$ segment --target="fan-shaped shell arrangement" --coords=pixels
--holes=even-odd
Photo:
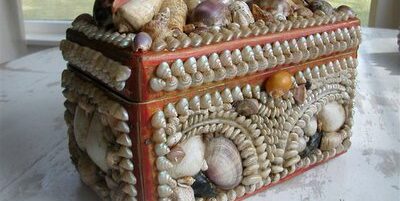
[[[293,177],[300,173],[346,152],[351,145],[357,61],[357,50],[361,41],[360,23],[352,9],[347,6],[334,7],[326,0],[305,1],[301,0],[95,0],[93,15],[83,14],[77,17],[67,31],[66,39],[59,44],[62,55],[68,63],[62,77],[66,110],[64,118],[68,126],[69,148],[72,160],[84,183],[99,195],[101,200],[124,201],[235,201],[254,194]]]

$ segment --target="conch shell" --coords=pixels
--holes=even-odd
[[[185,24],[186,24],[186,20],[188,11],[188,8],[184,0],[164,0],[163,5],[162,3],[161,10],[162,10],[166,8],[169,8],[170,12],[170,17],[169,21],[168,26],[171,30],[176,29],[178,29],[182,31]]]
[[[242,1],[234,1],[229,7],[230,11],[232,12],[233,22],[235,22],[243,26],[247,26],[252,23],[254,23],[254,19],[253,15],[250,10],[250,9],[246,3]]]
[[[125,1],[119,0],[115,0],[113,7],[114,14],[113,19],[115,25],[119,32],[131,32],[140,30],[145,24],[151,21],[154,16],[158,13],[161,7],[163,0],[131,0]]]
[[[170,10],[169,8],[165,8],[156,15],[153,20],[150,21],[150,22],[143,26],[142,30],[143,32],[147,32],[153,39],[163,39],[172,34],[172,32],[169,28],[168,26],[170,18]]]

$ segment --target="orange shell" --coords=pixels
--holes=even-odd
[[[267,91],[272,97],[277,98],[282,96],[289,91],[292,87],[292,78],[291,80],[292,75],[289,72],[285,71],[281,71],[272,75],[267,81],[265,85]]]

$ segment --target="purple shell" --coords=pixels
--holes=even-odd
[[[227,5],[226,6],[223,2],[216,0],[206,0],[199,4],[193,11],[191,18],[191,22],[194,24],[204,24],[208,26],[223,26],[231,22],[231,14]]]
[[[152,40],[151,36],[148,33],[144,32],[139,32],[135,37],[133,43],[133,51],[145,51],[149,50],[152,44]]]

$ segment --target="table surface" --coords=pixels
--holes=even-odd
[[[291,180],[272,188],[265,192],[254,196],[246,201],[306,201],[323,200],[327,201],[380,200],[389,201],[400,200],[400,114],[399,110],[400,100],[400,56],[396,41],[397,31],[391,30],[364,28],[363,33],[363,41],[360,51],[360,61],[357,87],[355,124],[353,130],[352,146],[348,153],[340,157],[307,172]],[[67,146],[67,128],[63,119],[64,107],[60,84],[60,75],[66,64],[57,48],[52,48],[0,65],[0,201],[71,201],[75,200],[94,201],[99,199],[91,191],[80,182],[78,174],[70,161]]]

